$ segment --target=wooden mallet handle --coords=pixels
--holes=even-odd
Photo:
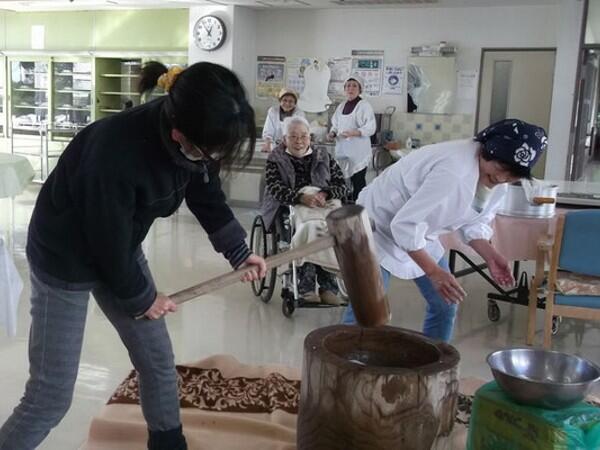
[[[266,259],[267,270],[333,247],[335,251],[342,275],[358,324],[365,327],[384,326],[391,318],[389,305],[384,289],[379,266],[375,253],[375,246],[369,219],[363,207],[358,205],[347,205],[332,212],[326,217],[330,235],[315,240],[305,245],[292,250],[274,255]],[[170,299],[179,304],[238,282],[248,269],[242,268],[196,285],[171,295]]]
[[[244,273],[249,269],[241,268],[239,269],[214,278],[193,286],[175,293],[168,297],[177,304],[180,304],[200,296],[239,282]],[[300,259],[323,250],[329,249],[334,246],[335,242],[334,238],[330,236],[324,236],[313,241],[303,246],[284,252],[266,258],[267,270],[287,264],[294,260]]]

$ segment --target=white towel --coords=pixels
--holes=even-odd
[[[342,206],[340,200],[334,199],[328,201],[326,206],[322,208],[312,208],[301,205],[295,205],[292,217],[294,229],[295,231],[291,241],[291,248],[295,248],[312,241],[327,234],[326,216],[332,211]],[[325,269],[334,272],[339,271],[339,266],[333,249],[329,249],[309,256],[300,260],[296,260],[296,264],[300,266],[307,262],[319,265]],[[299,192],[313,194],[321,190],[310,186],[301,189]]]
[[[2,237],[0,235],[0,325],[6,328],[8,336],[12,337],[16,336],[18,304],[23,287],[23,283]]]

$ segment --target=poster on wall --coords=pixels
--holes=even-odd
[[[383,82],[382,95],[401,95],[403,90],[403,84],[405,68],[404,66],[394,65],[387,65],[384,69],[383,78]]]
[[[276,97],[280,89],[284,87],[286,58],[285,57],[271,56],[257,56],[257,63],[256,94],[257,98],[269,98]]]
[[[303,57],[293,57],[287,59],[287,77],[286,86],[299,94],[301,94],[304,88],[305,83],[304,74],[305,69],[310,65],[315,58]]]
[[[346,78],[350,75],[352,68],[352,57],[333,57],[328,59],[328,67],[330,68],[331,76],[328,88],[328,95],[331,97],[343,97],[344,93],[343,85]]]
[[[457,72],[457,99],[464,100],[475,100],[477,96],[478,80],[478,70],[461,70]]]
[[[380,96],[382,87],[383,61],[384,52],[381,50],[352,50],[352,72],[357,74],[363,78],[365,85],[362,93],[367,96]]]

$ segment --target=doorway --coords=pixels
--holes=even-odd
[[[600,139],[598,135],[600,128],[600,46],[586,46],[582,50],[581,64],[580,68],[577,94],[576,115],[572,153],[569,160],[569,179],[576,181],[600,181]]]
[[[479,94],[476,118],[476,133],[492,123],[508,118],[517,118],[542,127],[547,131],[549,126],[551,108],[556,49],[483,49],[481,61]],[[534,177],[542,179],[544,175],[546,154],[544,154],[532,171]]]

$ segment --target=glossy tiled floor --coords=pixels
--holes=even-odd
[[[253,297],[249,286],[238,285],[183,305],[178,313],[169,316],[168,322],[178,362],[197,360],[218,353],[230,354],[247,363],[279,363],[300,367],[303,339],[308,332],[318,327],[338,323],[343,309],[300,309],[290,320],[282,317],[280,300],[276,297],[270,304],[264,304]],[[116,334],[97,307],[91,306],[89,314],[79,376],[72,408],[61,424],[50,435],[40,448],[56,450],[76,449],[84,440],[91,417],[100,409],[118,383],[131,370],[128,357]],[[212,251],[205,234],[186,209],[174,216],[155,223],[144,245],[158,287],[167,294],[228,270],[226,262]],[[18,335],[15,339],[0,335],[0,422],[5,419],[19,399],[27,376],[27,339],[29,323],[29,293],[28,270],[24,255],[27,225],[38,189],[33,186],[13,201],[0,199],[0,230],[6,235],[13,250],[14,259],[25,282],[25,289],[20,302]],[[490,351],[507,346],[524,345],[526,311],[524,307],[501,304],[502,317],[498,323],[488,322],[486,296],[488,288],[475,274],[461,279],[469,295],[460,311],[454,342],[462,355],[461,370],[463,375],[491,378],[484,358]],[[600,323],[564,320],[559,335],[554,338],[555,349],[579,354],[600,362]],[[391,287],[394,325],[419,329],[424,311],[423,303],[412,283],[394,280]],[[249,210],[236,210],[240,220],[248,229],[255,212]],[[538,314],[538,329],[541,329],[541,314]]]

